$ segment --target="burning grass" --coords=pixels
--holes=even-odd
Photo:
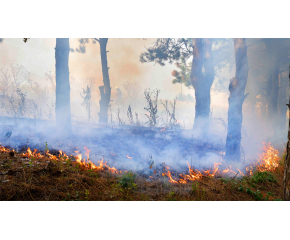
[[[195,170],[189,165],[189,174],[180,174],[178,178],[174,177],[168,166],[163,166],[161,178],[142,176],[129,171],[121,171],[107,165],[102,158],[97,165],[91,162],[89,158],[89,149],[85,148],[86,159],[82,157],[80,153],[76,152],[76,156],[68,156],[60,151],[58,155],[51,155],[47,149],[45,154],[39,154],[36,149],[32,152],[29,147],[26,153],[17,153],[6,148],[0,146],[0,200],[124,200],[278,200],[282,198],[283,173],[284,169],[283,158],[279,158],[279,152],[269,144],[265,144],[263,151],[258,161],[249,166],[242,171],[238,169],[232,170],[231,166],[222,167],[223,163],[215,163],[212,169],[201,171]]]

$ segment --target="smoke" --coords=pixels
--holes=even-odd
[[[112,90],[112,102],[109,117],[108,129],[90,129],[97,126],[98,116],[100,95],[98,87],[103,85],[103,80],[101,67],[100,46],[91,42],[86,47],[86,54],[70,52],[69,64],[71,91],[71,108],[74,132],[74,139],[57,139],[54,135],[54,125],[48,117],[49,111],[48,104],[51,106],[55,100],[54,87],[44,74],[49,72],[55,77],[55,39],[29,39],[27,43],[23,43],[22,39],[4,39],[0,46],[0,68],[5,69],[9,68],[11,64],[23,66],[27,71],[31,73],[32,79],[44,89],[49,89],[49,103],[37,102],[43,113],[42,119],[25,120],[16,120],[12,123],[10,118],[1,117],[3,127],[0,139],[2,144],[8,145],[8,141],[5,137],[5,131],[12,131],[11,147],[28,146],[43,149],[46,141],[52,149],[59,149],[73,154],[73,147],[80,147],[87,146],[91,151],[92,160],[96,162],[102,158],[118,168],[130,169],[138,171],[145,170],[150,174],[149,163],[153,160],[156,166],[164,163],[173,169],[182,171],[189,163],[199,168],[212,167],[214,162],[220,162],[223,155],[226,136],[227,116],[228,111],[229,81],[235,74],[234,50],[232,40],[225,40],[224,44],[213,49],[213,57],[216,63],[219,59],[222,64],[215,68],[215,78],[211,91],[211,112],[210,139],[200,139],[201,134],[200,130],[191,131],[195,114],[194,110],[195,102],[183,101],[176,101],[176,118],[183,131],[177,131],[179,135],[166,129],[165,133],[159,131],[165,126],[166,118],[166,112],[163,106],[158,102],[158,130],[151,132],[143,127],[140,133],[132,131],[137,127],[128,127],[129,123],[127,111],[130,104],[134,119],[136,123],[135,113],[137,113],[142,126],[146,126],[147,119],[144,108],[147,103],[144,97],[144,89],[161,89],[159,100],[167,100],[172,101],[181,91],[181,86],[177,84],[172,84],[173,78],[171,72],[176,68],[174,64],[168,64],[161,66],[150,63],[143,63],[139,61],[140,54],[153,44],[155,39],[117,39],[109,39],[107,47],[109,72]],[[242,146],[245,153],[246,162],[257,157],[263,141],[269,141],[273,135],[273,129],[268,128],[270,120],[266,117],[259,117],[257,104],[262,87],[257,82],[265,80],[265,72],[259,70],[265,56],[256,53],[263,50],[262,43],[248,47],[249,76],[246,91],[249,95],[243,106]],[[80,93],[88,84],[92,87],[91,125],[88,124],[87,113]],[[125,82],[137,82],[140,86],[141,90],[137,97],[131,98],[126,95]],[[124,98],[121,103],[117,101],[116,91],[115,87],[120,87]],[[182,91],[185,95],[189,94],[194,98],[195,94],[193,89],[189,89],[183,86]],[[70,47],[74,49],[79,45],[78,39],[70,39]],[[286,141],[286,131],[281,133],[277,138],[282,139],[280,145]],[[37,101],[38,97],[30,94],[26,97]],[[33,134],[28,143],[25,135]],[[122,122],[121,126],[117,115],[118,111]],[[251,45],[251,40],[247,40],[247,44]],[[202,146],[201,142],[209,142]],[[27,115],[23,118],[32,117]]]

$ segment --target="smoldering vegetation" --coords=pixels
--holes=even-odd
[[[211,99],[208,135],[204,135],[202,129],[192,129],[195,116],[194,108],[196,103],[195,90],[189,85],[181,83],[181,90],[168,92],[151,82],[149,86],[137,79],[142,72],[135,70],[136,80],[130,80],[111,85],[112,90],[111,99],[108,111],[108,123],[99,125],[100,98],[99,79],[93,76],[85,76],[78,78],[70,75],[70,87],[72,122],[72,134],[68,136],[62,136],[55,126],[55,76],[53,72],[43,73],[43,78],[37,78],[23,67],[14,64],[6,68],[2,68],[0,73],[1,89],[1,126],[0,141],[2,145],[24,152],[29,147],[43,152],[47,146],[51,153],[57,154],[60,149],[73,157],[77,152],[85,154],[84,146],[91,150],[90,159],[93,163],[103,159],[111,166],[120,169],[133,170],[151,176],[155,168],[161,168],[163,163],[178,172],[186,171],[189,164],[199,170],[211,168],[215,162],[220,162],[225,155],[225,146],[227,133],[228,89],[230,78],[234,75],[235,67],[233,44],[229,39],[223,39],[212,44],[215,76],[211,90]],[[242,160],[235,164],[241,168],[254,160],[258,155],[264,141],[271,142],[280,146],[286,142],[286,131],[287,111],[284,106],[287,102],[288,90],[286,67],[288,63],[284,61],[278,69],[278,102],[276,106],[278,113],[278,125],[273,118],[275,111],[272,106],[270,98],[275,98],[275,93],[271,91],[273,85],[269,84],[270,74],[267,70],[273,62],[263,62],[263,54],[267,55],[270,51],[268,45],[262,41],[248,39],[249,76],[246,91],[250,95],[244,100],[243,113],[242,138]],[[173,65],[175,69],[189,72],[192,58],[188,58],[185,62]],[[288,45],[283,45],[276,51],[278,56]],[[161,75],[162,84],[173,84],[164,80]],[[121,71],[130,74],[130,67]],[[111,59],[115,55],[111,52]]]

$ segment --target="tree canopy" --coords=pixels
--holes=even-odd
[[[142,53],[140,56],[140,61],[144,63],[145,62],[154,62],[163,66],[165,65],[165,61],[169,61],[167,62],[172,63],[175,61],[178,61],[182,56],[184,59],[188,59],[191,55],[192,57],[193,44],[193,40],[190,38],[158,38],[154,44],[154,46],[150,48],[148,48],[146,52]]]

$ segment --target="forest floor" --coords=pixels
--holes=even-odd
[[[98,169],[89,169],[81,164],[70,159],[48,155],[16,153],[4,148],[0,145],[0,200],[5,201],[72,201],[107,201],[126,201],[128,200],[139,201],[143,200],[148,201],[182,201],[186,200],[201,201],[241,201],[264,200],[281,200],[283,196],[282,185],[283,187],[284,161],[284,156],[280,156],[279,165],[272,171],[261,172],[257,171],[250,176],[225,178],[204,176],[200,179],[184,183],[173,183],[169,182],[167,176],[157,180],[152,180],[145,176],[137,175],[131,172],[115,173],[106,167]]]

